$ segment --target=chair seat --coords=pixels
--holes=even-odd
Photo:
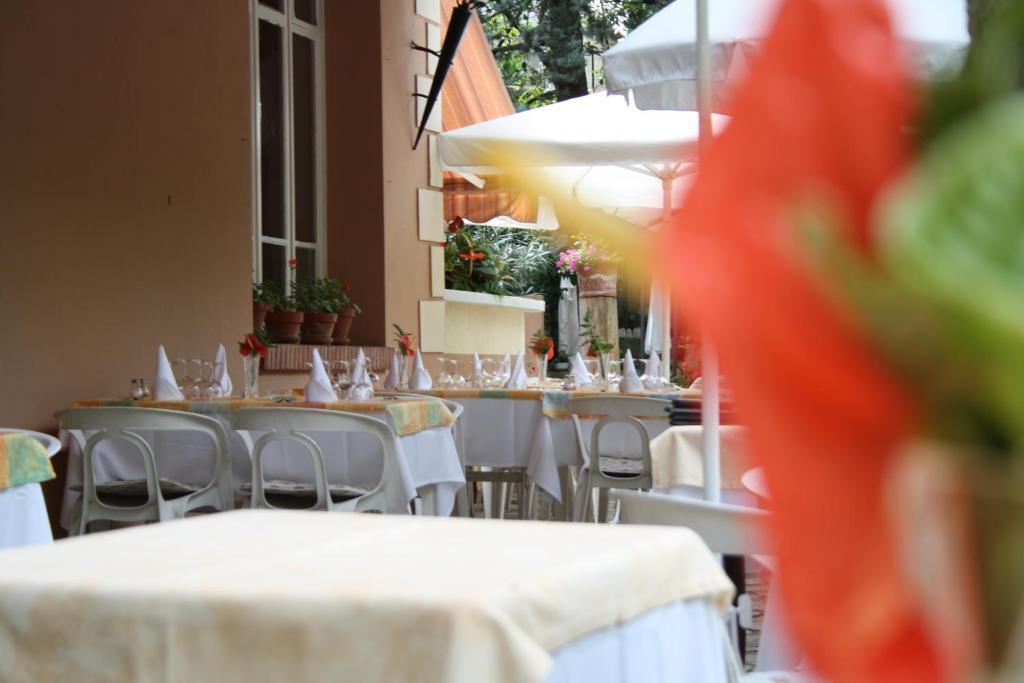
[[[95,483],[95,490],[101,500],[105,497],[113,497],[123,504],[133,501],[145,502],[147,498],[147,487],[145,478],[123,480],[114,480]],[[162,496],[165,500],[169,500],[191,494],[203,488],[203,486],[188,484],[174,480],[160,478],[158,482]],[[70,487],[75,491],[80,492],[84,489],[80,483]]]
[[[600,470],[602,474],[611,477],[618,477],[627,478],[640,476],[643,472],[643,461],[638,459],[612,456],[601,456],[600,461]]]
[[[283,480],[266,480],[263,487],[265,496],[271,499],[271,503],[283,507],[290,507],[297,503],[316,500],[316,486],[311,483],[302,483]],[[328,489],[333,502],[342,502],[363,496],[369,493],[369,489],[340,484],[329,484]],[[245,483],[241,488],[247,495],[252,489],[252,483]]]

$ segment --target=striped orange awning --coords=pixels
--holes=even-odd
[[[442,124],[445,131],[451,130],[512,114],[515,110],[490,47],[488,39],[478,15],[474,14],[463,37],[453,63],[444,84],[442,98]],[[482,223],[497,216],[508,216],[521,222],[532,223],[537,220],[537,200],[517,190],[503,186],[499,176],[487,176],[485,189],[477,188],[457,174],[444,173],[444,204],[446,221],[459,215],[470,222]],[[457,0],[442,0],[442,25],[445,30]]]

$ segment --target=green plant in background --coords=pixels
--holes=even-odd
[[[270,304],[273,311],[293,311],[298,310],[296,302],[293,294],[286,293],[284,287],[279,283],[275,281],[264,281],[261,286],[261,290],[266,302]]]
[[[351,300],[350,295],[351,287],[351,283],[347,281],[343,283],[335,278],[328,277],[322,280],[323,286],[328,297],[334,300],[329,310],[332,312],[339,312],[348,308],[354,309],[357,314],[362,314],[361,308]]]
[[[294,298],[298,310],[310,313],[333,313],[340,310],[340,305],[331,282],[332,278],[323,278],[319,279],[305,279],[296,281],[294,287]]]
[[[582,321],[580,330],[582,339],[587,349],[587,356],[593,356],[614,351],[615,345],[601,337],[595,329],[592,317],[592,312],[588,310],[585,314]]]
[[[275,297],[272,291],[269,291],[268,285],[273,283],[253,283],[252,285],[252,297],[253,303],[263,303],[273,306],[275,299]]]

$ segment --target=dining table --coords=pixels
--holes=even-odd
[[[230,428],[230,414],[235,411],[259,407],[310,408],[356,413],[371,416],[389,424],[397,436],[400,474],[407,499],[424,498],[427,513],[450,515],[457,491],[465,485],[465,477],[453,435],[454,417],[442,401],[431,399],[376,398],[362,401],[308,402],[296,396],[277,396],[269,398],[164,401],[119,399],[92,399],[75,401],[71,408],[106,407],[133,407],[185,411],[217,418],[227,429],[232,466],[233,485],[236,496],[245,496],[252,477],[250,440]],[[372,489],[382,477],[382,446],[374,435],[363,433],[319,433],[312,435],[324,452],[328,481]],[[161,432],[142,434],[154,448],[160,477],[188,484],[204,484],[213,479],[214,450],[211,441],[200,432]],[[267,447],[263,462],[264,478],[309,484],[316,481],[311,460],[304,448],[293,442],[274,442]],[[136,447],[121,440],[108,440],[98,444],[93,472],[97,481],[127,481],[145,476]],[[77,529],[76,519],[81,507],[81,443],[64,432],[61,437],[69,444],[68,473],[64,493],[60,524],[70,531]]]
[[[28,545],[52,543],[52,534],[46,507],[40,483],[53,479],[55,475],[46,449],[32,434],[21,432],[0,430],[0,549]]]
[[[464,407],[461,423],[465,464],[469,466],[494,467],[524,467],[537,486],[557,501],[563,502],[564,481],[558,471],[568,466],[578,467],[584,464],[585,454],[579,449],[569,407],[573,398],[624,396],[666,399],[699,397],[699,392],[685,389],[672,389],[632,393],[604,392],[591,389],[563,390],[553,383],[546,386],[521,389],[486,388],[482,389],[433,389],[416,393],[455,401]],[[636,454],[635,432],[626,425],[611,425],[602,432],[602,447],[609,456]],[[669,428],[669,417],[667,413],[643,416],[641,420],[652,438]],[[588,418],[580,420],[584,439],[588,439],[596,419]]]
[[[733,594],[732,585],[699,535],[686,528],[570,524],[410,516],[342,514],[252,509],[213,514],[83,536],[47,546],[4,551],[0,571],[0,680],[91,683],[216,681],[223,683],[288,680],[293,683],[330,681],[452,683],[634,683],[667,680],[683,683],[726,683],[728,674],[723,613]]]

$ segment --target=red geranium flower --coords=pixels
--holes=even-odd
[[[447,232],[451,233],[455,233],[461,231],[464,227],[464,220],[459,216],[457,216],[448,222],[447,227]]]
[[[343,284],[342,289],[343,292],[348,293],[350,292],[352,286],[350,281],[346,280]]]
[[[288,266],[293,268],[297,266],[297,259],[295,258],[289,258],[287,262]]]

